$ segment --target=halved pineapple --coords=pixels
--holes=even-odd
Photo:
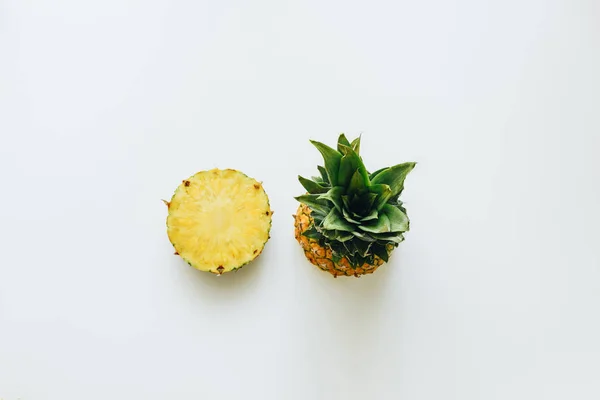
[[[392,252],[404,239],[404,234],[409,231],[409,219],[400,196],[403,191],[405,179],[415,166],[416,162],[408,162],[380,169],[372,173],[368,172],[360,155],[360,136],[351,142],[342,134],[338,137],[337,150],[319,142],[311,141],[323,156],[325,166],[318,166],[320,175],[310,180],[300,176],[299,180],[307,193],[296,198],[301,204],[295,217],[295,237],[302,246],[309,261],[334,276],[359,276],[373,272],[389,259]]]
[[[202,171],[183,181],[176,190],[168,205],[167,230],[169,238],[176,251],[188,264],[199,270],[220,274],[240,268],[260,255],[269,237],[273,212],[270,208],[268,196],[259,182],[238,171],[230,169],[214,169],[207,171]]]

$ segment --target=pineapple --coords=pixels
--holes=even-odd
[[[176,190],[170,202],[164,202],[168,205],[167,231],[169,239],[175,249],[175,254],[179,255],[191,266],[199,270],[211,272],[219,275],[242,267],[260,255],[269,237],[273,212],[270,208],[268,196],[260,183],[238,171],[230,169],[213,169],[208,171],[202,171],[183,181]]]
[[[343,133],[338,137],[337,150],[319,142],[311,141],[324,157],[324,167],[318,166],[320,176],[309,179],[299,176],[299,181],[308,193],[295,198],[301,203],[295,218],[295,237],[302,247],[306,256],[311,263],[335,276],[359,276],[373,272],[389,259],[392,252],[404,238],[403,234],[409,230],[409,218],[399,198],[403,190],[406,176],[415,167],[416,163],[410,162],[380,169],[372,173],[368,173],[359,154],[360,148],[360,137],[350,143]]]

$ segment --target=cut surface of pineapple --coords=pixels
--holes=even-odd
[[[193,267],[199,270],[220,274],[240,268],[260,255],[269,237],[273,213],[270,208],[268,197],[261,183],[236,170],[228,169],[215,169],[207,171],[202,171],[183,181],[176,190],[168,205],[167,230],[169,239],[180,256]]]

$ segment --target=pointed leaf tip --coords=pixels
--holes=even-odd
[[[318,194],[327,192],[328,189],[318,183],[298,175],[298,179],[302,186],[311,194]]]
[[[373,253],[379,257],[385,262],[389,262],[389,255],[385,244],[381,244],[377,243],[379,244],[374,245],[372,249]]]
[[[310,141],[319,151],[323,157],[328,178],[332,186],[337,186],[337,177],[342,156],[342,154],[336,150],[318,141],[310,140]]]
[[[295,197],[295,201],[296,200],[308,206],[312,211],[326,215],[328,214],[331,208],[327,200],[322,200],[318,199],[319,195],[317,194],[306,194],[308,195],[303,195]]]
[[[344,133],[341,133],[338,138],[338,142],[337,143],[338,147],[337,148],[339,152],[344,154],[344,150],[343,152],[341,145],[342,146],[350,147],[351,145]]]
[[[360,154],[360,145],[362,134],[360,134],[359,137],[358,137],[352,141],[351,146],[354,151],[358,154]]]
[[[400,164],[394,166],[383,170],[373,177],[372,182],[373,185],[378,184],[386,184],[391,188],[392,192],[392,196],[394,196],[401,193],[404,187],[404,182],[406,177],[411,170],[415,167],[416,163],[412,162],[409,162]]]

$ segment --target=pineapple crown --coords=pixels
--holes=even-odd
[[[390,248],[395,247],[404,240],[403,233],[409,231],[409,219],[402,203],[399,199],[404,187],[404,181],[408,173],[415,167],[416,163],[410,162],[380,169],[372,173],[367,171],[359,154],[360,148],[360,136],[351,142],[342,134],[338,137],[337,150],[317,141],[310,141],[323,155],[325,167],[317,166],[321,175],[310,179],[299,176],[299,181],[308,193],[295,198],[310,208],[315,224],[303,234],[332,249],[334,261],[346,257],[354,268],[372,262],[375,254],[387,262]]]

